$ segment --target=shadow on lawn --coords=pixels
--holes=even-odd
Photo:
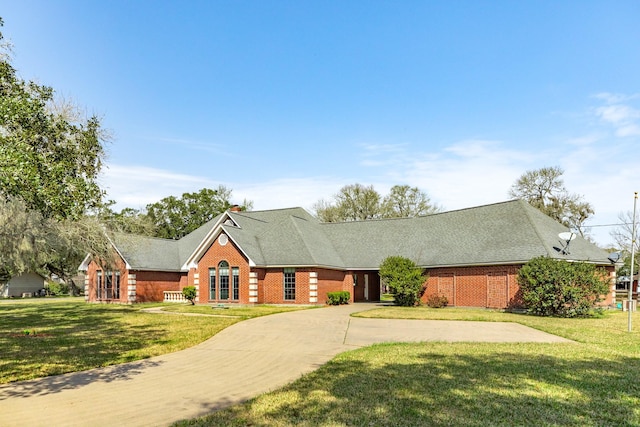
[[[92,383],[101,382],[109,383],[116,381],[122,381],[129,380],[136,376],[141,374],[147,369],[158,366],[162,363],[146,360],[144,361],[132,362],[120,365],[116,365],[88,371],[53,376],[35,380],[31,380],[8,384],[4,385],[0,385],[0,401],[10,398],[28,398],[34,396],[44,395],[61,392],[65,390],[80,388]]]
[[[63,303],[7,305],[0,305],[0,349],[0,379],[7,382],[58,374],[131,361],[135,356],[130,356],[131,352],[148,346],[150,342],[162,342],[165,332],[156,326],[144,324],[140,325],[127,324],[128,315],[136,315],[133,308],[126,306],[100,306],[90,305],[83,303]],[[56,391],[58,387],[53,381],[46,382]]]
[[[554,425],[573,426],[596,425],[639,425],[640,385],[637,375],[640,370],[640,361],[635,358],[621,358],[615,361],[592,357],[569,361],[562,357],[525,354],[509,351],[507,345],[489,355],[456,357],[450,353],[417,351],[408,363],[389,363],[372,365],[365,361],[336,359],[317,371],[278,391],[185,425],[308,425],[442,426],[531,425]],[[380,347],[380,359],[385,360],[384,347]]]

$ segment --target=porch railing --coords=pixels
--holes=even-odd
[[[183,297],[182,291],[163,291],[164,295],[164,302],[169,303],[185,303],[189,301]]]

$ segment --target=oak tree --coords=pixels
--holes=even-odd
[[[585,223],[594,213],[593,207],[582,199],[582,196],[568,192],[564,185],[562,177],[564,172],[561,168],[557,167],[545,167],[535,170],[526,171],[512,186],[509,191],[510,197],[523,199],[547,215],[568,227],[578,232],[583,238],[586,234]]]

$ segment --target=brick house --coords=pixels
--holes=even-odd
[[[606,268],[612,279],[612,291],[606,302],[610,304],[615,291],[614,266],[605,251],[578,236],[567,249],[558,235],[567,229],[522,200],[505,202],[419,217],[336,223],[321,223],[302,208],[295,208],[248,212],[228,210],[179,241],[120,234],[113,241],[119,264],[105,272],[89,255],[79,269],[86,271],[85,294],[86,301],[132,303],[136,302],[181,300],[181,288],[192,284],[197,290],[196,302],[202,304],[324,304],[331,291],[350,291],[352,301],[377,301],[380,297],[379,265],[388,256],[396,255],[410,258],[428,273],[424,299],[433,294],[446,295],[451,306],[502,308],[519,305],[519,289],[516,279],[518,269],[530,259],[541,255],[572,261],[587,261]]]

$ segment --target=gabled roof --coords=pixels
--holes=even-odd
[[[408,257],[423,267],[505,264],[520,264],[540,255],[561,259],[587,261],[599,264],[610,264],[607,252],[580,237],[572,241],[568,250],[563,252],[566,243],[559,238],[558,234],[567,230],[564,226],[548,217],[522,200],[505,202],[413,218],[391,219],[334,223],[321,223],[302,208],[294,208],[249,212],[225,212],[178,241],[127,235],[118,236],[114,244],[132,269],[174,271],[185,270],[195,265],[221,233],[226,234],[254,266],[314,266],[342,269],[377,269],[386,256],[397,255]]]

